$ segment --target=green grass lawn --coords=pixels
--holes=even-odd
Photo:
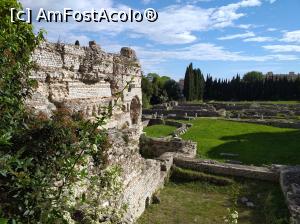
[[[213,119],[198,119],[187,122],[194,125],[182,137],[187,140],[191,140],[198,143],[198,150],[197,152],[199,157],[221,160],[229,159],[241,161],[245,164],[253,164],[257,165],[268,164],[292,164],[290,165],[300,164],[300,130],[283,128],[278,128],[270,126],[229,121]],[[220,155],[220,153],[229,153],[238,154],[238,157],[225,157]]]
[[[288,212],[285,205],[283,197],[278,186],[271,183],[243,180],[232,185],[224,187],[206,184],[202,182],[180,183],[169,182],[160,193],[161,204],[150,205],[142,216],[137,222],[137,224],[191,224],[195,223],[200,224],[224,224],[224,218],[228,213],[226,208],[233,208],[238,198],[246,197],[255,204],[255,208],[248,208],[242,204],[237,204],[237,210],[239,214],[238,224],[281,224],[288,223]]]
[[[146,135],[150,137],[165,137],[172,134],[172,132],[176,130],[176,127],[165,125],[154,125],[152,126],[146,127],[144,128],[144,132],[146,132]]]

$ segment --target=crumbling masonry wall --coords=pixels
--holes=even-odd
[[[32,77],[38,81],[38,88],[31,100],[28,101],[28,106],[33,108],[37,111],[41,111],[50,116],[53,110],[60,106],[64,106],[74,112],[81,112],[88,118],[92,118],[99,115],[103,112],[103,108],[117,104],[121,106],[115,108],[109,127],[115,127],[119,128],[132,125],[132,120],[130,114],[130,110],[131,104],[140,105],[141,99],[141,68],[134,51],[128,48],[122,48],[120,54],[114,54],[106,53],[94,42],[90,42],[90,47],[82,47],[73,45],[59,44],[45,42],[36,49],[33,55],[33,59],[37,64],[37,69],[32,72]],[[135,114],[135,121],[138,120],[141,112],[138,105],[135,110],[131,112]],[[130,83],[129,89],[124,91],[122,98],[118,99],[117,94],[125,88],[129,81]]]
[[[117,164],[121,166],[122,170],[122,181],[124,189],[122,194],[120,203],[125,203],[128,207],[127,213],[124,219],[124,223],[133,223],[143,212],[147,203],[155,191],[163,184],[166,173],[161,171],[161,164],[159,161],[143,159],[139,153],[139,141],[142,130],[141,114],[142,110],[141,104],[142,100],[141,85],[141,67],[134,51],[129,48],[122,48],[119,54],[113,54],[104,52],[93,40],[88,47],[82,47],[78,45],[74,45],[44,42],[37,48],[32,57],[33,61],[37,63],[37,67],[32,73],[32,78],[38,81],[38,86],[32,97],[27,100],[27,106],[32,109],[36,113],[42,112],[50,118],[54,110],[61,107],[69,109],[72,112],[80,112],[88,119],[93,119],[101,114],[107,106],[117,105],[112,112],[112,117],[107,125],[112,145],[108,153],[108,160],[110,164]],[[124,90],[127,85],[128,88]]]

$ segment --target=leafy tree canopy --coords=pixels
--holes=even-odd
[[[262,81],[264,79],[264,75],[261,72],[257,71],[253,71],[246,73],[243,78],[244,83],[245,82],[252,83],[258,81]]]

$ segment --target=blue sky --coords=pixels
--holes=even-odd
[[[167,75],[177,80],[183,77],[187,65],[191,62],[202,70],[204,74],[208,73],[219,78],[229,78],[238,73],[242,74],[251,70],[258,70],[264,72],[272,71],[276,73],[300,72],[300,0],[163,0],[125,0],[121,1],[113,0],[39,0],[20,0],[25,7],[29,7],[36,11],[41,7],[50,10],[57,10],[67,8],[85,10],[105,8],[111,10],[115,10],[131,8],[141,10],[151,7],[157,10],[159,15],[158,21],[154,23],[145,22],[141,23],[67,23],[34,23],[35,29],[44,28],[48,31],[47,38],[51,41],[59,40],[68,43],[73,43],[78,39],[83,44],[87,44],[89,40],[95,40],[105,50],[111,52],[118,52],[122,46],[128,46],[135,49],[143,67],[143,73],[156,72],[162,75]]]

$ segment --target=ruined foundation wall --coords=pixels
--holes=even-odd
[[[141,114],[142,110],[141,104],[142,100],[141,83],[141,67],[133,50],[128,48],[122,48],[119,54],[112,54],[104,52],[95,42],[90,42],[89,47],[82,47],[74,45],[44,42],[37,48],[32,57],[38,67],[32,73],[32,78],[38,81],[38,86],[31,98],[27,100],[27,106],[32,109],[35,113],[43,113],[50,117],[57,108],[66,108],[74,113],[79,112],[87,118],[92,120],[103,112],[105,107],[117,105],[112,112],[112,116],[107,125],[109,132],[109,137],[112,145],[108,153],[108,162],[112,165],[118,164],[122,168],[122,172],[123,194],[122,192],[120,203],[124,203],[129,207],[125,216],[124,223],[132,223],[141,215],[145,208],[147,201],[156,190],[163,184],[166,174],[161,171],[161,165],[159,161],[149,160],[143,159],[139,153],[139,140],[142,130]],[[117,94],[122,91],[122,94]],[[127,85],[128,88],[124,90]]]
[[[179,167],[207,173],[219,175],[234,176],[260,180],[278,182],[279,180],[279,170],[276,168],[260,167],[243,165],[235,164],[231,164],[223,163],[211,160],[207,160],[199,159],[184,157],[174,157],[174,164]]]
[[[193,142],[189,141],[185,141],[179,138],[151,138],[143,135],[141,138],[140,145],[140,150],[142,155],[147,158],[157,158],[161,156],[165,153],[170,152],[178,153],[186,156],[187,157],[195,157],[196,155],[197,148],[197,144]]]

